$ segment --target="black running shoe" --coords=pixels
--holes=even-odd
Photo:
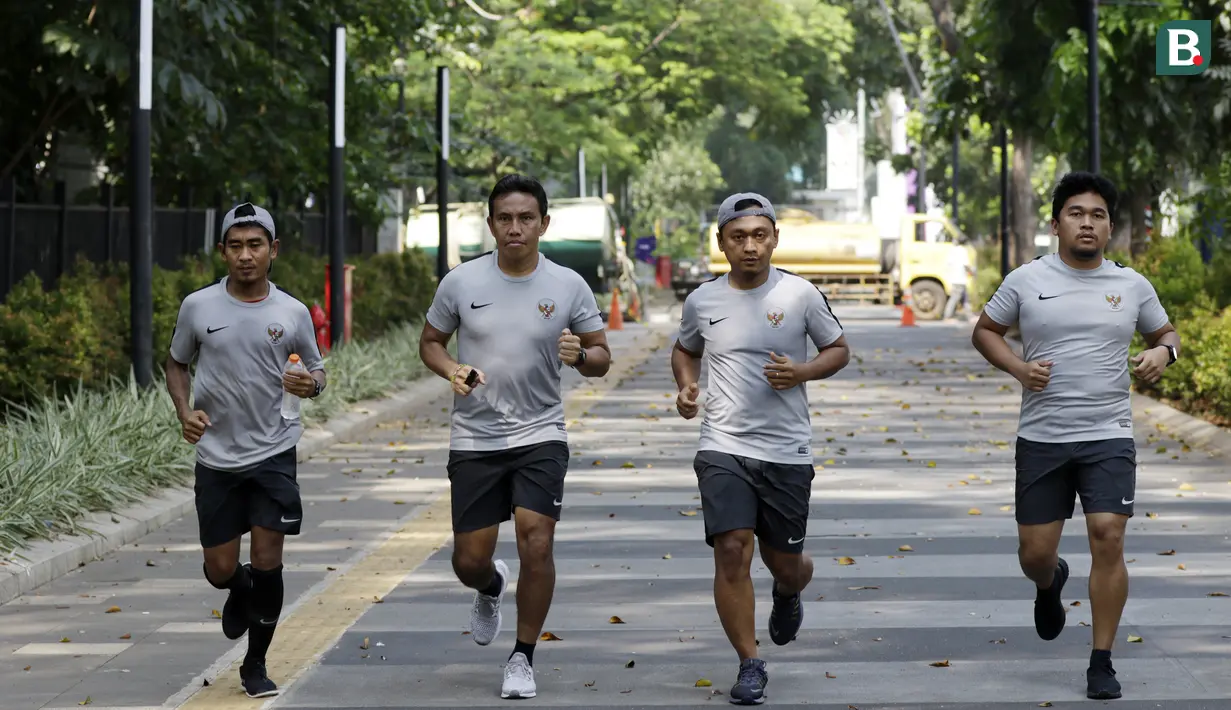
[[[729,703],[743,705],[757,705],[763,703],[765,699],[765,688],[768,682],[768,676],[765,669],[766,665],[762,659],[746,659],[741,662],[737,683],[731,688],[729,695]]]
[[[781,646],[790,643],[796,636],[802,624],[803,616],[803,610],[799,593],[788,597],[778,595],[776,584],[772,587],[773,604],[769,620],[768,630],[771,640],[777,645]]]
[[[249,667],[241,666],[240,671],[242,685],[248,697],[253,698],[262,698],[276,696],[279,692],[278,686],[267,677],[265,664],[261,663]]]
[[[1065,625],[1066,617],[1066,612],[1061,600],[1061,592],[1069,576],[1069,569],[1066,561],[1061,557],[1050,589],[1037,589],[1034,611],[1034,618],[1036,631],[1041,638],[1048,641],[1053,640],[1059,636]]]
[[[1102,662],[1093,662],[1087,671],[1087,681],[1088,687],[1087,694],[1088,698],[1104,700],[1121,698],[1121,685],[1115,678],[1115,673],[1110,660]]]
[[[247,605],[248,595],[248,590],[232,589],[222,610],[222,629],[227,638],[234,640],[241,638],[247,631],[249,626]],[[250,564],[245,564],[244,566],[251,572]]]

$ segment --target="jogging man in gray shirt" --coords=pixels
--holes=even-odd
[[[302,303],[270,282],[268,276],[279,247],[272,215],[264,209],[245,202],[225,215],[219,249],[229,268],[227,277],[187,296],[181,304],[166,365],[167,383],[186,441],[196,446],[195,495],[206,579],[216,588],[230,590],[222,615],[222,631],[232,640],[249,633],[249,647],[240,671],[242,685],[250,698],[277,695],[278,686],[266,676],[266,657],[283,604],[282,554],[285,535],[299,535],[303,511],[296,475],[296,447],[303,431],[299,420],[284,420],[280,411],[284,390],[306,399],[320,395],[327,382],[309,311]],[[298,354],[308,373],[283,373],[290,354]],[[240,565],[240,537],[251,532],[250,564]],[[196,358],[195,381],[189,370]]]
[[[538,250],[539,240],[549,225],[546,192],[536,179],[511,174],[498,181],[490,195],[488,224],[498,248],[452,270],[441,281],[425,321],[419,356],[432,371],[450,381],[455,392],[448,471],[451,486],[454,539],[453,568],[460,582],[476,591],[470,619],[471,638],[482,647],[491,643],[502,628],[501,606],[510,575],[506,562],[493,559],[501,522],[514,519],[520,567],[517,595],[517,640],[504,670],[503,698],[531,698],[537,694],[532,658],[554,594],[555,576],[553,553],[554,528],[561,516],[569,451],[560,385],[562,366],[571,366],[586,378],[606,375],[611,355],[595,297],[580,274],[547,260]],[[454,332],[458,334],[458,362],[445,349]]]
[[[759,539],[761,557],[774,578],[768,634],[777,646],[793,641],[803,622],[800,594],[813,577],[813,562],[803,551],[814,471],[806,383],[830,377],[846,366],[851,356],[841,326],[820,289],[804,279],[770,266],[778,238],[775,210],[767,199],[751,192],[729,196],[719,208],[717,242],[731,265],[731,272],[701,285],[685,299],[678,338],[670,357],[678,392],[675,408],[687,420],[697,415],[701,362],[709,366],[705,411],[695,463],[708,544],[714,548],[715,566],[714,597],[721,623],[740,660],[739,676],[728,697],[733,704],[763,703],[768,676],[757,652],[754,593],[750,570],[755,538]],[[820,351],[809,361],[809,340]]]
[[[1128,573],[1122,554],[1126,525],[1134,510],[1136,466],[1130,393],[1129,347],[1135,331],[1142,333],[1148,349],[1131,358],[1134,376],[1153,383],[1179,355],[1180,340],[1152,286],[1139,272],[1104,258],[1119,195],[1108,179],[1082,171],[1065,174],[1053,192],[1052,230],[1059,240],[1059,252],[1041,257],[1010,272],[987,304],[974,330],[973,344],[990,363],[1021,381],[1023,392],[1016,450],[1016,518],[1019,525],[1019,559],[1023,573],[1037,585],[1034,618],[1037,634],[1046,641],[1057,638],[1066,623],[1061,592],[1069,576],[1068,563],[1057,554],[1065,519],[1073,517],[1076,496],[1081,498],[1092,559],[1089,583],[1093,620],[1093,649],[1087,673],[1089,699],[1121,698],[1121,688],[1111,662],[1111,651],[1127,595]],[[1020,323],[1024,360],[1005,342],[1004,335],[1014,323]]]

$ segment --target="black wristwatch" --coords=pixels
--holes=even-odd
[[[314,399],[322,393],[323,389],[322,383],[314,378],[314,392],[311,398]]]
[[[1176,362],[1178,358],[1178,354],[1176,348],[1173,346],[1164,344],[1163,347],[1167,348],[1169,353],[1169,359],[1168,366]]]
[[[586,360],[587,356],[586,350],[583,347],[579,352],[577,359],[572,365],[572,367],[577,368],[583,366]]]

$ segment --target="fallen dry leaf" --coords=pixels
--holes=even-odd
[[[628,669],[634,668],[635,664],[635,660],[628,660],[624,666],[627,670]]]
[[[682,510],[678,512],[682,516],[691,517],[695,517],[697,514],[697,510]]]
[[[370,639],[367,637],[365,637],[359,647],[361,650],[366,650],[370,648]]]
[[[120,606],[111,606],[104,612],[109,614],[122,612]]]
[[[1226,593],[1220,592],[1210,592],[1205,596],[1212,597],[1226,597],[1231,596]]]
[[[119,639],[124,640],[128,640],[132,638],[130,633],[126,633],[119,637]]]
[[[595,685],[596,681],[589,681],[584,683],[585,687],[592,687]]]
[[[1184,483],[1179,486],[1178,490],[1187,491],[1192,491],[1197,490],[1190,483]]]
[[[631,469],[636,468],[636,465],[632,462],[626,462],[622,464],[621,463],[621,468],[627,469]]]
[[[972,508],[968,511],[968,515],[982,515],[981,511],[977,508]]]
[[[847,589],[853,591],[872,590],[878,590],[882,587],[878,586],[852,586]]]
[[[1182,563],[1177,566],[1177,569],[1181,571],[1185,571],[1186,569],[1186,565]]]
[[[71,639],[68,637],[62,637],[62,638],[59,643],[70,643]]]
[[[28,665],[23,668],[23,671],[27,671],[31,670],[31,666],[29,665]]]
[[[838,676],[832,674],[826,671],[825,676],[828,679],[834,679]]]
[[[662,559],[672,559],[672,555],[669,553],[667,553],[662,556]]]
[[[950,667],[950,660],[945,660],[943,661],[933,662],[928,665],[935,667]]]
[[[211,613],[213,617],[221,619],[222,617],[221,613],[218,609],[213,609]]]
[[[1053,704],[1049,701],[1045,701],[1043,702],[1038,704],[1038,707],[1053,707]]]
[[[1177,552],[1173,549],[1165,551],[1156,554],[1162,556],[1174,556]]]
[[[1139,636],[1132,635],[1130,634],[1126,640],[1130,643],[1143,643],[1143,638]]]
[[[1154,519],[1156,519],[1160,516],[1156,513],[1152,512],[1147,512],[1146,514],[1147,518]]]
[[[694,687],[712,687],[712,682],[708,679],[703,678],[697,680],[694,685]]]
[[[855,560],[850,557],[839,557],[841,558],[836,558],[839,565],[849,566],[855,564]]]
[[[1081,606],[1081,602],[1079,601],[1075,601],[1070,604],[1070,606],[1077,607]]]
[[[903,545],[898,548],[898,551],[904,552],[913,551],[913,547],[910,545]]]
[[[1010,505],[1000,506],[1000,510],[1005,512],[1010,511],[1012,510],[1012,506]]]
[[[552,632],[546,631],[541,634],[539,641],[558,641],[563,640]]]
[[[618,616],[612,616],[608,619],[610,624],[624,624],[625,622]]]

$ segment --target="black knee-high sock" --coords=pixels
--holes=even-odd
[[[252,585],[252,579],[249,573],[249,568],[237,562],[235,570],[228,579],[220,583],[216,582],[209,577],[208,568],[203,562],[203,572],[207,580],[213,586],[218,589],[246,591],[250,589]]]
[[[247,667],[265,663],[266,653],[272,641],[283,605],[284,587],[282,575],[283,568],[280,564],[277,568],[270,570],[251,569],[252,589],[249,606],[249,647],[243,665]]]

